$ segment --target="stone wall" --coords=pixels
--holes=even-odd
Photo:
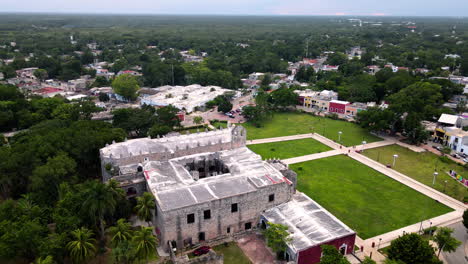
[[[285,182],[268,186],[246,194],[213,201],[197,205],[165,212],[159,212],[156,221],[156,225],[161,227],[160,243],[168,249],[168,241],[176,241],[178,249],[188,246],[189,241],[193,244],[199,243],[199,233],[204,232],[206,241],[222,236],[231,235],[245,230],[245,224],[250,222],[253,229],[258,222],[261,212],[267,209],[286,202],[290,200],[294,190],[292,185]],[[187,215],[195,214],[195,223],[187,223]],[[238,212],[231,212],[231,204],[238,203]],[[204,219],[204,210],[210,210],[211,219]],[[274,201],[269,202],[269,194],[274,194]],[[226,233],[228,228],[230,228],[230,234]]]

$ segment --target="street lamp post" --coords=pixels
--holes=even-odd
[[[436,184],[435,183],[436,178],[438,174],[438,172],[434,172],[433,176],[433,180],[432,185]]]
[[[395,153],[393,156],[393,167],[395,167],[396,161],[396,160],[398,157],[397,153],[396,155]]]
[[[379,250],[382,239],[383,238],[379,238],[379,242],[377,250]]]
[[[446,191],[447,179],[446,181],[445,179],[444,184],[444,194]]]
[[[339,131],[338,133],[339,139],[338,137],[338,142],[341,142],[341,139],[342,131]]]
[[[362,153],[364,150],[365,145],[367,142],[366,141],[362,141]]]

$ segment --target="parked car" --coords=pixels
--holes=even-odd
[[[468,162],[468,158],[464,158],[463,160],[464,162]]]
[[[451,155],[453,156],[452,157],[456,158],[460,158],[461,157],[457,154],[455,153]]]
[[[208,246],[203,246],[193,251],[193,254],[196,256],[200,256],[205,254],[209,252],[212,249]]]

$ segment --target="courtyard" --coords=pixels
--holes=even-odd
[[[364,165],[348,157],[341,155],[290,165],[298,174],[298,182],[297,189],[309,196],[328,210],[339,219],[356,231],[361,238],[365,239],[416,223],[423,219],[427,219],[453,211],[452,209]]]
[[[324,117],[314,116],[310,114],[290,112],[284,113],[275,113],[272,119],[264,122],[263,126],[259,128],[249,123],[241,124],[248,130],[247,137],[248,140],[286,136],[301,134],[311,133],[315,132],[337,142],[341,139],[340,143],[346,146],[361,145],[363,140],[369,143],[382,140],[381,139],[371,134],[366,130],[353,123],[339,120],[335,120]],[[339,136],[340,131],[343,133]]]
[[[250,264],[251,262],[235,242],[228,242],[230,243],[222,244],[218,245],[214,247],[213,248],[214,251],[219,254],[223,254],[224,258],[224,264]]]
[[[418,153],[397,145],[391,145],[389,146],[366,150],[363,154],[370,158],[375,160],[385,165],[389,164],[393,165],[393,156],[394,154],[398,155],[393,169],[410,177],[422,183],[448,195],[458,200],[463,201],[464,197],[468,195],[468,189],[447,174],[449,170],[454,170],[464,178],[468,178],[468,171],[462,166],[450,160],[446,162],[441,161],[439,157],[433,153],[427,152]],[[432,185],[433,179],[433,175],[436,170],[438,174],[434,185]]]
[[[263,159],[267,159],[274,158],[284,159],[312,154],[332,150],[331,148],[311,138],[306,139],[292,140],[278,142],[259,144],[252,145],[248,145],[249,149],[262,156]]]

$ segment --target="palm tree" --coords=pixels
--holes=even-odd
[[[87,188],[86,195],[86,200],[84,201],[82,209],[87,211],[89,215],[95,222],[99,222],[100,234],[100,240],[104,241],[105,236],[104,231],[104,215],[107,213],[113,213],[116,205],[116,201],[112,192],[107,185],[101,183],[97,181],[91,181],[86,188]]]
[[[145,192],[141,197],[137,197],[137,204],[135,207],[136,213],[139,219],[143,221],[147,221],[149,227],[149,223],[152,219],[152,214],[151,210],[155,208],[155,204],[153,196],[149,192]]]
[[[53,264],[55,263],[52,256],[47,256],[44,258],[40,257],[33,263],[36,264]]]
[[[125,193],[123,189],[120,186],[119,182],[114,179],[111,179],[106,183],[109,189],[112,193],[114,197],[115,200],[117,201],[123,198],[125,198]]]
[[[132,233],[130,224],[124,219],[119,219],[116,224],[116,225],[109,228],[108,231],[112,238],[111,241],[114,246],[116,246],[121,242],[130,240],[132,236]]]
[[[69,250],[70,256],[75,263],[82,263],[87,261],[90,257],[94,255],[95,251],[95,246],[94,244],[96,240],[92,237],[94,233],[87,228],[83,227],[70,232],[73,237],[72,241],[69,242],[66,247]]]
[[[148,258],[153,255],[157,245],[157,240],[156,236],[153,235],[153,229],[150,227],[141,227],[141,229],[135,232],[135,234],[132,241],[133,241],[135,249],[136,256],[140,259],[146,259],[147,264],[148,262]]]

